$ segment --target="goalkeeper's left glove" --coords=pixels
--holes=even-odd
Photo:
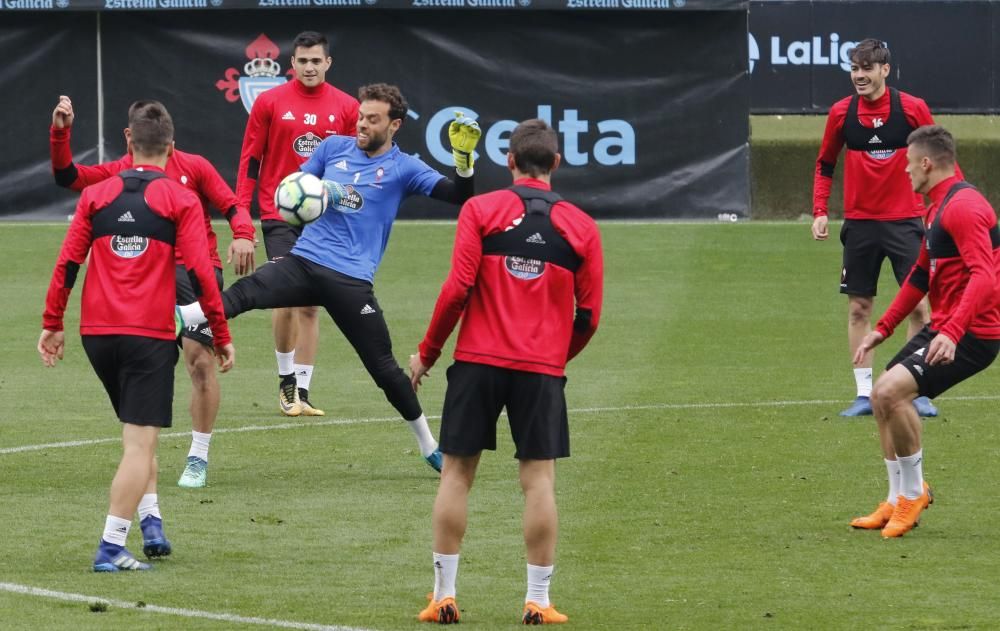
[[[455,120],[450,123],[448,133],[450,142],[452,146],[452,152],[457,172],[460,176],[467,177],[472,175],[474,159],[474,152],[482,133],[481,129],[477,121],[468,117],[463,112],[455,111]]]
[[[324,179],[322,182],[327,193],[327,204],[326,209],[335,208],[347,194],[346,189],[340,184],[334,181]]]

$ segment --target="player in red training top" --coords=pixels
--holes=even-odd
[[[108,516],[93,566],[94,571],[144,570],[151,566],[137,561],[125,547],[133,515],[138,510],[145,554],[150,557],[169,555],[172,547],[164,535],[156,493],[156,448],[160,427],[171,427],[174,369],[178,356],[174,318],[174,249],[179,247],[186,265],[202,289],[197,299],[209,315],[219,367],[225,372],[233,365],[234,351],[207,250],[198,197],[165,175],[164,169],[173,150],[173,123],[164,106],[149,100],[135,110],[130,118],[128,149],[135,167],[83,190],[68,233],[64,240],[46,297],[42,331],[37,347],[44,364],[51,367],[64,355],[63,316],[80,267],[90,256],[79,313],[82,344],[122,424],[123,455],[111,486]]]
[[[324,138],[333,135],[355,135],[359,104],[358,100],[325,82],[326,74],[332,65],[327,38],[317,32],[308,31],[298,34],[293,43],[292,65],[296,79],[262,93],[253,104],[245,132],[237,179],[237,196],[242,207],[250,207],[255,185],[267,257],[272,261],[287,256],[301,232],[301,227],[293,227],[283,221],[274,206],[274,192],[284,177],[298,170]],[[313,306],[274,309],[271,313],[279,378],[279,409],[285,416],[323,415],[323,411],[310,405],[309,392],[318,344],[319,326],[318,308]]]
[[[215,269],[216,284],[221,291],[223,286],[222,263],[218,253],[217,238],[212,228],[209,207],[215,207],[229,222],[233,237],[227,256],[227,263],[235,260],[234,269],[237,275],[244,275],[254,270],[254,248],[255,230],[248,209],[237,205],[235,194],[207,159],[199,155],[187,153],[175,149],[168,159],[165,169],[166,175],[197,194],[200,200],[209,256]],[[185,468],[178,482],[181,487],[196,488],[206,486],[209,446],[220,403],[220,388],[214,367],[212,331],[208,326],[186,327],[181,336],[185,365],[192,382],[190,409],[192,424],[192,439]],[[50,138],[50,149],[53,172],[57,183],[76,191],[109,178],[133,166],[133,157],[127,154],[118,160],[92,166],[74,164],[70,147],[71,128],[75,117],[72,102],[68,96],[62,96],[54,110]],[[184,305],[195,300],[195,293],[178,249],[176,255],[176,280],[178,300]],[[130,106],[129,117],[139,107],[145,103],[140,101]],[[127,127],[125,133],[127,142],[129,131]]]
[[[846,144],[844,176],[844,223],[839,236],[844,248],[839,292],[848,295],[849,348],[852,357],[861,340],[871,329],[871,316],[882,262],[888,256],[898,283],[902,282],[917,256],[923,232],[921,220],[924,210],[920,195],[913,192],[905,174],[907,135],[919,126],[933,124],[931,113],[923,100],[888,87],[885,82],[890,72],[890,52],[882,41],[867,38],[850,51],[851,73],[855,94],[835,103],[829,113],[815,172],[812,235],[817,240],[828,239],[828,203],[834,170],[841,148]],[[853,404],[841,412],[841,416],[871,415],[872,363],[865,363],[854,368],[857,396]],[[930,318],[925,300],[917,306],[910,317],[909,336],[913,336]],[[922,397],[914,402],[922,416],[937,416],[937,411],[929,400]]]
[[[448,382],[440,431],[440,449],[445,458],[433,515],[435,586],[431,601],[417,618],[427,622],[458,622],[459,610],[455,602],[455,584],[460,546],[466,530],[468,496],[483,449],[496,449],[496,425],[501,409],[506,408],[519,462],[520,481],[525,496],[524,535],[527,552],[527,591],[521,620],[527,624],[564,622],[568,619],[549,602],[549,582],[553,572],[557,529],[555,493],[555,459],[569,456],[568,420],[564,392],[566,363],[580,352],[594,334],[600,318],[603,287],[602,250],[597,226],[589,216],[551,191],[549,178],[560,162],[556,134],[543,120],[533,119],[520,123],[511,135],[507,161],[515,184],[509,189],[472,197],[464,204],[459,217],[451,269],[438,298],[426,336],[410,360],[411,380],[415,390],[436,360],[457,322],[462,319],[453,365],[447,371]]]
[[[916,525],[922,512],[934,499],[922,476],[921,420],[910,402],[917,396],[935,397],[991,365],[1000,350],[1000,230],[994,209],[978,191],[957,176],[955,166],[955,143],[950,133],[940,126],[925,126],[909,134],[907,171],[914,191],[928,195],[931,203],[925,218],[926,234],[916,263],[874,331],[865,336],[854,357],[855,365],[867,360],[871,350],[889,336],[926,294],[930,299],[932,322],[911,339],[889,364],[872,389],[872,402],[881,435],[889,435],[901,473],[894,488],[890,477],[890,492],[898,495],[894,507],[883,501],[874,513],[851,522],[856,528],[880,528],[884,537],[900,537]]]

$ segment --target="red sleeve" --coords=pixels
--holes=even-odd
[[[443,347],[465,309],[469,294],[476,280],[482,256],[482,235],[474,202],[468,200],[462,208],[459,215],[450,273],[443,285],[435,306],[429,327],[423,340],[418,347],[421,361],[426,367],[431,367],[439,357]]]
[[[270,125],[270,100],[262,94],[254,103],[246,126],[237,175],[237,185],[236,190],[237,206],[246,209],[250,208],[264,153],[266,149]]]
[[[594,224],[591,237],[586,242],[585,251],[578,253],[584,261],[574,276],[575,286],[576,314],[567,360],[572,360],[587,344],[597,329],[601,314],[603,294],[603,256],[599,231]]]
[[[85,192],[79,200],[70,226],[61,248],[46,296],[42,324],[43,329],[54,331],[63,331],[63,318],[70,293],[80,267],[84,262],[89,251],[92,239],[92,226],[91,222],[92,206],[89,195]]]
[[[894,299],[877,324],[876,329],[884,338],[890,337],[897,326],[910,314],[927,292],[927,281],[929,273],[930,262],[926,246],[922,240],[918,258]]]
[[[128,168],[127,156],[115,161],[92,166],[74,164],[70,144],[71,128],[60,128],[50,127],[50,157],[54,176],[57,184],[81,192],[85,187],[104,180]]]
[[[959,303],[940,328],[940,332],[956,343],[964,336],[972,320],[992,298],[996,282],[992,251],[991,230],[997,219],[992,209],[976,198],[961,200],[955,198],[943,219],[943,226],[953,238],[963,262],[970,275]]]
[[[248,207],[238,204],[236,196],[232,190],[211,163],[203,157],[199,156],[197,177],[199,193],[205,197],[227,220],[233,233],[234,238],[241,239],[254,240],[255,231]]]
[[[174,220],[177,226],[177,245],[180,250],[184,264],[189,272],[193,271],[201,288],[198,300],[213,332],[213,342],[216,347],[221,347],[231,342],[231,337],[225,317],[213,266],[208,254],[208,246],[201,205],[197,198],[189,191],[184,190],[185,195],[178,197]]]
[[[843,134],[843,128],[850,97],[836,103],[831,109],[828,116],[814,174],[813,207],[813,216],[828,215],[828,202],[832,186],[832,180],[838,158],[845,141]]]

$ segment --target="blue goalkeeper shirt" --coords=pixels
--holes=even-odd
[[[301,171],[342,184],[348,193],[339,204],[330,208],[317,220],[305,226],[291,253],[351,277],[372,282],[387,245],[393,223],[402,201],[410,195],[430,195],[435,185],[445,177],[418,158],[401,151],[394,142],[389,152],[373,158],[357,147],[355,137],[330,136],[320,144],[309,159],[300,167]]]

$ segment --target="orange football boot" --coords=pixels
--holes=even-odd
[[[418,620],[422,622],[429,622],[441,624],[451,624],[458,623],[460,616],[456,601],[453,597],[446,597],[439,601],[433,601],[433,593],[428,597],[430,601],[427,607],[418,614]]]
[[[928,484],[924,481],[924,493],[915,500],[910,500],[901,494],[898,498],[896,506],[892,516],[881,532],[883,538],[893,538],[902,536],[913,528],[918,526],[921,512],[933,502],[933,494]]]
[[[522,618],[522,624],[529,625],[564,623],[568,621],[568,616],[560,613],[556,610],[554,604],[550,603],[547,608],[542,608],[533,601],[527,601],[524,606]]]
[[[860,529],[881,529],[888,523],[893,513],[895,507],[888,502],[884,501],[878,505],[875,511],[868,515],[854,518],[850,523],[853,528]]]
[[[868,515],[854,518],[849,524],[856,529],[882,529],[890,521],[895,507],[888,502],[881,502],[873,513]],[[926,481],[923,483],[924,493],[920,498],[925,501],[923,508],[927,508],[934,501],[933,492]]]

